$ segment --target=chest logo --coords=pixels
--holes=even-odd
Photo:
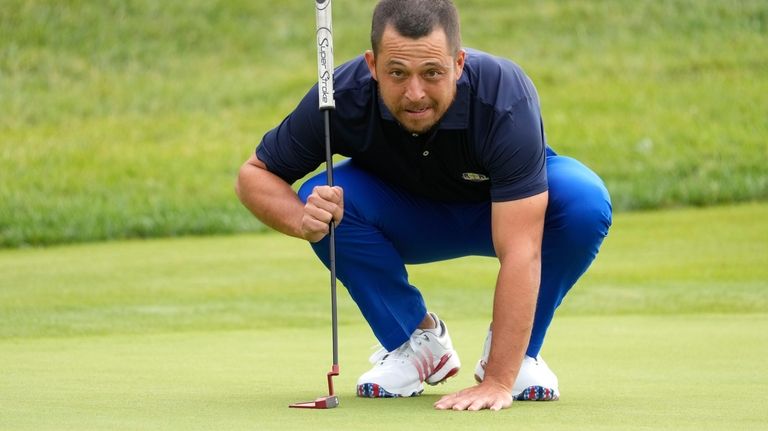
[[[490,178],[487,176],[482,174],[467,172],[463,173],[462,174],[462,178],[467,181],[475,182],[479,182],[488,181]]]

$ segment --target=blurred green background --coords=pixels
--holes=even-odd
[[[0,248],[109,239],[257,231],[263,228],[237,201],[232,188],[238,166],[250,155],[264,133],[288,113],[315,80],[314,10],[304,1],[185,0],[43,1],[0,0]],[[557,151],[582,160],[605,178],[617,211],[768,200],[768,1],[748,1],[558,1],[456,0],[462,16],[464,44],[514,59],[530,74],[540,93],[548,140]],[[333,7],[337,65],[366,50],[372,1],[346,0]]]

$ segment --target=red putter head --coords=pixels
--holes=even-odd
[[[339,404],[338,396],[334,395],[318,398],[313,401],[301,403],[297,403],[289,405],[290,408],[297,408],[320,409],[328,409],[337,407]]]
[[[338,396],[334,394],[334,390],[332,376],[339,376],[339,368],[338,364],[333,364],[331,371],[327,372],[327,377],[329,392],[328,396],[315,399],[314,401],[290,404],[289,407],[292,408],[326,409],[334,408],[339,405],[339,401]]]

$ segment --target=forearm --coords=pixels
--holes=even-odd
[[[299,238],[303,238],[302,228],[303,204],[289,184],[267,170],[265,166],[258,159],[252,158],[240,168],[235,189],[240,200],[246,208],[264,224],[282,233]]]
[[[519,371],[531,335],[541,274],[541,246],[543,235],[544,218],[549,194],[545,192],[519,201],[493,204],[492,223],[494,246],[500,262],[500,269],[494,296],[491,349],[484,380],[502,385],[511,390]]]
[[[516,378],[528,344],[532,328],[540,276],[540,261],[537,254],[521,260],[519,257],[502,260],[494,296],[492,331],[493,335],[490,354],[485,373],[485,380],[501,385],[511,391]]]

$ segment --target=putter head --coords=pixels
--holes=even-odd
[[[331,371],[327,373],[327,380],[330,395],[318,398],[313,401],[308,402],[296,403],[288,405],[291,408],[326,409],[334,408],[339,405],[339,401],[338,396],[334,394],[334,390],[332,377],[339,375],[339,368],[338,364],[333,364]]]
[[[307,402],[290,404],[289,407],[292,408],[325,409],[336,408],[339,404],[338,396],[334,395],[328,395],[330,396],[320,397],[313,401]]]

